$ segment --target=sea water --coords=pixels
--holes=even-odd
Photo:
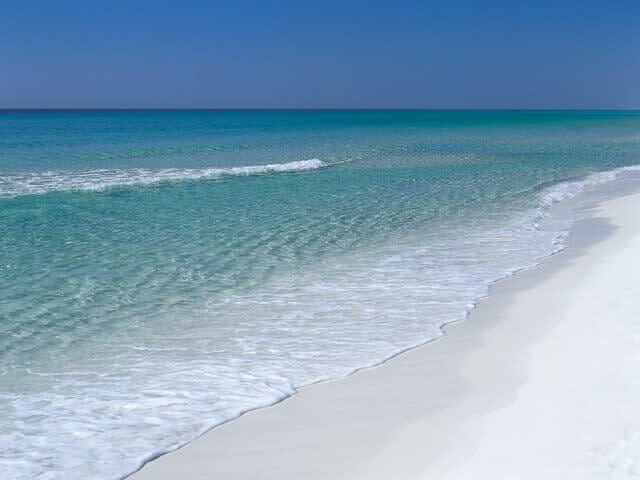
[[[299,386],[348,374],[440,336],[442,325],[464,318],[492,283],[562,248],[572,215],[544,224],[551,207],[593,185],[613,180],[640,162],[640,112],[201,111],[0,112],[0,479],[119,479],[147,461],[252,408],[268,405],[294,393]]]

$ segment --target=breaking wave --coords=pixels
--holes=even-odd
[[[210,168],[190,169],[178,168],[156,169],[99,169],[83,171],[55,171],[0,174],[0,198],[42,194],[55,191],[98,191],[120,186],[147,185],[171,181],[211,179],[227,176],[245,176],[274,173],[298,172],[319,169],[328,165],[318,159],[310,159],[285,163],[222,168]]]

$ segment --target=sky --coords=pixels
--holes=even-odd
[[[560,108],[640,108],[640,0],[584,0],[475,1],[471,0],[306,1],[236,0],[126,1],[0,0],[0,108]]]

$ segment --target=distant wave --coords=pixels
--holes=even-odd
[[[310,159],[285,163],[222,168],[184,169],[173,168],[165,169],[101,169],[82,171],[54,171],[0,174],[0,197],[14,197],[24,195],[34,195],[57,191],[77,190],[84,191],[98,191],[120,186],[139,185],[147,185],[170,181],[208,179],[229,176],[246,176],[262,174],[305,171],[319,169],[328,165],[318,159]]]

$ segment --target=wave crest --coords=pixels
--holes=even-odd
[[[165,169],[100,169],[84,171],[55,171],[20,173],[0,175],[0,198],[44,194],[49,192],[77,190],[82,191],[98,191],[120,186],[147,185],[171,181],[210,179],[228,176],[246,176],[273,173],[281,173],[314,170],[328,166],[318,159],[310,159],[285,163],[222,168],[184,169],[173,168]]]

